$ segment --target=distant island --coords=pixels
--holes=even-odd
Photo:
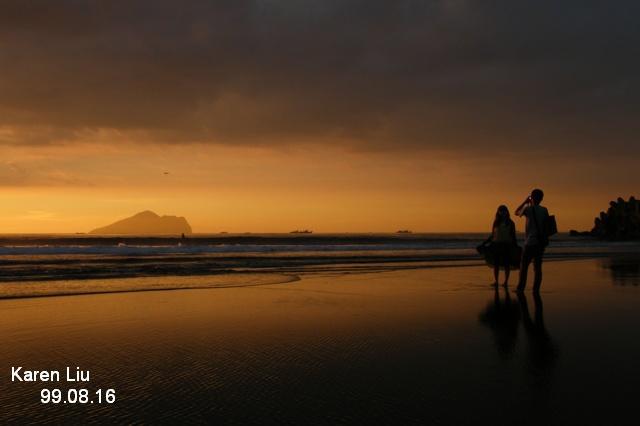
[[[302,230],[296,230],[289,232],[292,234],[311,234],[313,231],[306,229]]]
[[[581,231],[571,230],[569,235],[576,236],[591,236],[604,239],[617,240],[623,240],[640,239],[640,202],[635,197],[631,196],[627,201],[620,197],[615,201],[610,202],[607,211],[601,211],[599,216],[594,219],[594,226],[591,231]]]
[[[89,234],[123,234],[144,235],[157,234],[155,235],[182,234],[192,234],[192,228],[184,217],[172,216],[160,216],[151,211],[144,211],[128,218],[120,220],[112,224],[92,230]]]

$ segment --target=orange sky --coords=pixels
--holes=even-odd
[[[3,185],[0,189],[3,205],[0,215],[0,228],[2,233],[61,232],[84,232],[147,209],[163,214],[186,216],[195,232],[287,232],[294,229],[307,228],[319,232],[394,232],[399,229],[428,232],[486,231],[498,203],[507,203],[513,210],[533,185],[541,186],[548,193],[545,202],[557,217],[561,229],[589,229],[596,213],[607,205],[611,193],[631,195],[632,185],[619,185],[613,193],[606,183],[599,184],[597,177],[602,171],[597,162],[569,168],[563,161],[549,161],[542,176],[536,169],[515,159],[492,162],[486,159],[463,158],[444,152],[421,152],[404,155],[392,152],[362,152],[333,147],[234,148],[211,145],[109,144],[95,142],[68,146],[2,147]]]

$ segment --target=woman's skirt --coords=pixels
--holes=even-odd
[[[510,243],[492,242],[485,245],[478,247],[478,251],[484,258],[487,265],[492,268],[497,264],[502,270],[508,264],[511,269],[519,269],[523,249],[516,244]]]

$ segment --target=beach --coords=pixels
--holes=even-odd
[[[1,422],[90,422],[149,423],[164,422],[242,424],[320,424],[384,422],[398,424],[633,424],[640,344],[635,337],[639,327],[640,287],[635,259],[610,257],[551,261],[544,264],[545,277],[539,299],[528,288],[524,297],[490,286],[490,270],[482,265],[424,267],[381,271],[318,271],[298,274],[298,279],[222,288],[186,289],[0,300],[0,331],[5,338],[0,358],[3,374],[1,385]],[[40,404],[41,388],[114,389],[118,399],[112,404]],[[14,365],[29,369],[63,370],[68,366],[90,371],[92,380],[81,385],[73,383],[11,382],[9,372]]]
[[[640,376],[640,201],[638,191],[640,60],[639,1],[386,1],[46,1],[0,0],[0,337],[0,424],[399,425],[619,426],[640,424],[636,407]]]

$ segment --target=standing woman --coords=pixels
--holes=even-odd
[[[515,227],[515,223],[511,220],[508,208],[504,205],[500,205],[497,210],[494,222],[492,228],[492,242],[491,246],[494,256],[494,275],[495,281],[494,285],[498,285],[500,266],[503,266],[505,271],[505,278],[503,286],[507,287],[510,274],[511,254],[513,249],[517,244]]]

